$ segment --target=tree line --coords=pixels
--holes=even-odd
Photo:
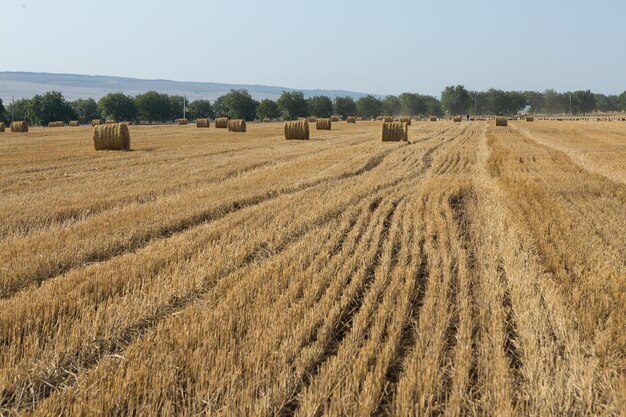
[[[559,93],[554,90],[547,90],[543,92],[527,91],[520,92],[491,89],[484,91],[470,91],[461,85],[445,87],[439,99],[433,96],[407,92],[397,96],[389,95],[383,98],[369,95],[356,99],[348,96],[331,98],[323,95],[305,98],[303,91],[284,91],[277,100],[265,99],[257,101],[244,89],[234,89],[212,102],[204,99],[194,100],[186,105],[186,114],[189,119],[224,117],[251,120],[269,118],[290,120],[302,117],[358,116],[368,118],[384,115],[422,116],[431,115],[437,116],[463,114],[479,115],[483,114],[512,115],[521,112],[555,114],[582,114],[594,112],[607,112],[626,111],[626,91],[620,95],[607,95],[594,93],[589,90]],[[79,120],[83,123],[102,118],[118,121],[169,122],[183,116],[184,97],[151,91],[133,97],[122,93],[109,93],[97,101],[92,98],[69,101],[57,90],[27,99],[20,99],[5,106],[0,98],[0,120],[7,122],[13,120],[27,120],[30,124],[45,125],[51,121]]]

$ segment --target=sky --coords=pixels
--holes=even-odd
[[[21,71],[120,76],[153,79],[268,85],[306,89],[338,89],[379,94],[397,94],[408,91],[438,96],[446,85],[464,84],[467,89],[542,90],[553,88],[559,91],[586,89],[607,94],[618,94],[626,90],[626,23],[626,0],[534,0],[524,1],[390,0],[383,2],[366,0],[304,1],[291,0],[241,1],[85,0],[2,0],[2,10],[0,71]]]

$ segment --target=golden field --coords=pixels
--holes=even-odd
[[[28,134],[0,133],[0,415],[62,416],[223,416],[620,415],[626,407],[626,122],[509,121],[509,126],[496,128],[493,123],[413,122],[408,142],[382,143],[380,122],[333,123],[331,131],[311,131],[310,141],[285,141],[282,123],[249,123],[245,134],[191,126],[130,126],[132,152],[94,151],[90,127],[32,128]]]

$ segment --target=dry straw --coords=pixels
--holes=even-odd
[[[411,118],[409,117],[400,117],[399,121],[402,123],[406,123],[407,125],[411,125]]]
[[[430,116],[429,119],[430,122],[435,122],[439,119],[435,116]]]
[[[5,132],[5,124],[4,122],[0,122],[0,133],[3,132]]]
[[[241,119],[232,119],[234,120],[229,120],[227,125],[229,133],[230,132],[242,132],[240,133],[246,132],[246,124],[245,120]]]
[[[98,125],[102,125],[105,124],[105,120],[103,119],[93,119],[91,122],[91,126],[93,127]]]
[[[459,116],[454,116],[453,121],[454,122],[462,122],[462,116],[458,115]]]
[[[347,123],[354,123],[352,124],[356,123],[356,117],[350,116],[348,117],[347,118]]]
[[[285,139],[290,140],[298,139],[301,140],[309,140],[309,124],[307,120],[297,120],[295,121],[288,121],[284,123],[284,131]]]
[[[316,121],[316,129],[319,130],[331,130],[332,124],[332,122],[330,118],[317,118]]]
[[[96,125],[93,130],[93,136],[94,146],[96,150],[130,150],[130,135],[127,123],[116,123],[114,124]]]
[[[382,141],[408,141],[408,126],[406,123],[398,122],[384,122],[382,126]]]
[[[224,129],[228,128],[228,118],[226,117],[220,117],[215,120],[215,127],[218,128],[224,128]]]
[[[181,118],[179,119],[178,120],[178,125],[186,125],[188,124],[188,120],[185,118]]]
[[[24,133],[28,132],[29,128],[28,123],[25,121],[15,121],[11,123],[11,132],[20,133]]]
[[[196,120],[196,127],[199,128],[209,128],[210,126],[210,122],[208,118],[201,118]]]
[[[532,116],[526,116],[525,119],[526,122],[534,122],[534,117]]]
[[[496,119],[496,126],[500,126],[505,127],[503,126],[508,126],[508,118],[504,116],[497,116]]]
[[[76,120],[72,121],[70,121],[69,124],[70,127],[78,127],[80,126],[80,122]]]

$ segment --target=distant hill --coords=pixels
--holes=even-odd
[[[152,90],[163,93],[184,95],[191,100],[202,98],[212,100],[227,93],[231,89],[247,89],[254,98],[258,100],[264,98],[277,99],[283,91],[292,91],[297,89],[273,86],[213,83],[209,82],[185,82],[166,80],[149,80],[132,78],[70,74],[33,73],[28,72],[0,72],[0,96],[5,104],[9,103],[12,95],[16,98],[27,98],[53,90],[62,92],[67,100],[92,97],[96,100],[110,92],[122,92],[133,96]],[[364,93],[340,90],[317,90],[303,90],[305,97],[317,95],[336,96],[350,96],[356,99],[365,95]]]

